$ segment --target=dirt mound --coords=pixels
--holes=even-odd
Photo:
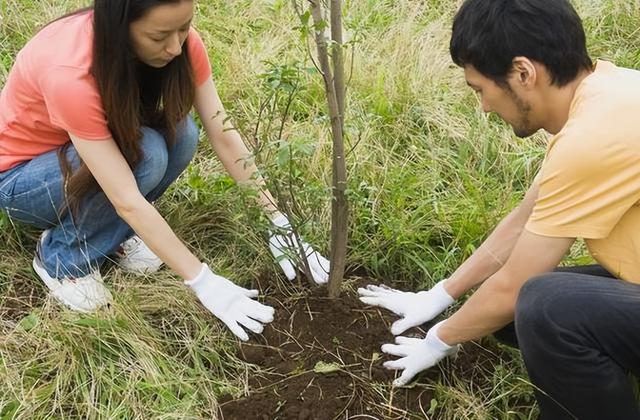
[[[429,411],[434,393],[432,384],[438,381],[442,371],[434,367],[421,375],[419,383],[410,388],[392,388],[391,384],[397,373],[383,369],[382,363],[389,358],[380,351],[380,345],[394,341],[388,327],[394,319],[387,311],[364,306],[357,298],[355,293],[343,294],[340,300],[333,302],[328,299],[325,287],[311,290],[281,291],[272,292],[265,301],[276,308],[276,319],[265,328],[263,336],[253,336],[249,343],[241,345],[238,356],[242,359],[265,369],[268,373],[250,379],[249,396],[234,400],[229,396],[221,401],[221,417],[225,419],[265,419],[322,420],[351,417],[397,419],[424,418]],[[456,372],[471,376],[479,365],[491,366],[499,356],[472,344],[461,352],[455,363]],[[425,333],[415,329],[413,334]]]

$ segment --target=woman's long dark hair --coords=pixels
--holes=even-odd
[[[96,82],[110,132],[131,169],[135,169],[143,156],[140,144],[142,125],[162,130],[165,134],[168,147],[172,147],[175,141],[177,123],[187,116],[193,104],[195,95],[195,84],[187,48],[188,38],[183,46],[182,53],[162,68],[157,69],[144,64],[137,59],[130,44],[130,24],[145,15],[151,8],[168,3],[178,3],[186,0],[95,0],[93,5],[94,19],[93,59],[90,71]],[[74,173],[61,148],[58,155],[65,181],[66,208],[76,215],[83,198],[89,193],[99,191],[99,186],[84,163]],[[88,12],[84,9],[76,13]]]

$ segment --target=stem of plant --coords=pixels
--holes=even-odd
[[[329,54],[324,30],[325,24],[320,0],[309,0],[311,13],[314,22],[315,36],[319,62],[324,82],[331,122],[331,131],[333,147],[333,192],[331,226],[331,251],[330,256],[331,266],[329,276],[329,298],[335,298],[339,296],[346,263],[346,255],[348,216],[348,205],[346,197],[347,176],[344,155],[343,121],[344,109],[344,73],[342,55],[342,9],[340,0],[331,0],[331,28],[333,44],[332,55],[334,62],[334,70],[332,71],[329,60]]]

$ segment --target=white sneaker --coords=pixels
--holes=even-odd
[[[115,252],[117,264],[126,271],[137,274],[147,274],[155,272],[159,270],[163,263],[161,259],[145,244],[139,236],[135,235],[121,244],[119,249]]]
[[[33,261],[33,269],[50,290],[51,295],[56,299],[74,311],[85,312],[91,312],[105,305],[109,304],[112,300],[112,296],[108,289],[104,286],[100,273],[96,271],[89,274],[83,277],[77,278],[66,277],[61,279],[54,279],[47,273],[46,269],[42,266],[38,254]]]

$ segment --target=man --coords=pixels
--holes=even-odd
[[[454,62],[463,68],[468,85],[480,95],[484,112],[495,112],[513,127],[516,136],[527,137],[542,129],[552,134],[542,168],[520,205],[510,213],[472,256],[448,278],[427,292],[409,293],[373,286],[359,290],[363,302],[384,307],[404,317],[391,327],[395,335],[433,318],[471,288],[481,285],[455,314],[431,328],[424,339],[398,337],[395,344],[384,344],[383,351],[401,358],[384,363],[387,368],[403,371],[394,384],[403,386],[416,374],[455,352],[458,344],[491,334],[520,348],[537,397],[542,419],[628,419],[640,417],[628,373],[640,374],[640,124],[640,72],[620,68],[602,60],[593,65],[587,53],[582,22],[568,0],[466,0],[455,17],[450,49]],[[583,238],[598,265],[554,271],[577,238]]]

